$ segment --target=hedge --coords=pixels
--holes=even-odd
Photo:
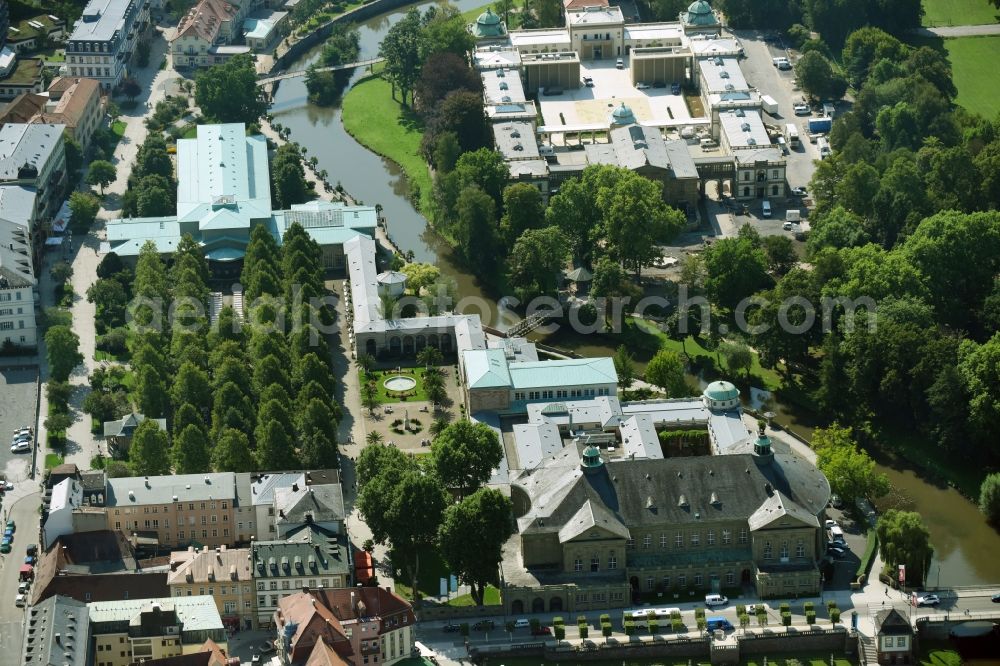
[[[867,536],[866,548],[863,556],[860,561],[856,574],[856,578],[860,578],[867,575],[872,563],[878,545],[876,531],[873,529],[868,529]]]

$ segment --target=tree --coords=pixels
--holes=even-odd
[[[580,178],[571,178],[563,183],[558,194],[551,197],[548,206],[545,210],[545,223],[550,226],[558,226],[566,236],[573,255],[585,265],[590,266],[595,244],[592,241],[599,223],[599,214],[596,205],[594,189],[589,181],[596,171],[604,167],[591,166],[586,168]]]
[[[328,402],[313,397],[297,417],[297,430],[299,446],[299,459],[303,466],[312,469],[334,468],[339,466],[336,426],[337,419]]]
[[[498,244],[496,224],[495,205],[493,199],[481,189],[475,186],[468,186],[461,191],[456,206],[458,215],[454,232],[458,248],[471,270],[480,277],[489,278],[493,276],[498,258],[497,248]]]
[[[629,389],[635,380],[635,369],[634,358],[625,345],[620,345],[617,349],[613,357],[613,361],[618,378],[618,385],[620,389],[625,390]]]
[[[786,236],[769,235],[762,240],[768,267],[771,271],[780,276],[784,275],[795,266],[798,260],[798,256],[795,252],[791,239]]]
[[[129,101],[134,101],[142,92],[142,87],[136,79],[130,77],[123,80],[121,87],[121,91]]]
[[[454,171],[462,187],[476,186],[482,190],[491,197],[498,211],[503,204],[503,189],[510,177],[509,168],[502,155],[496,151],[484,148],[463,153],[458,160]]]
[[[150,49],[150,43],[146,40],[138,40],[136,47],[136,63],[139,68],[144,68],[149,65]]]
[[[980,487],[979,508],[987,517],[988,521],[995,524],[1000,518],[1000,473],[993,473],[986,476],[983,480]]]
[[[795,71],[802,90],[812,97],[819,99],[840,99],[846,91],[847,83],[843,76],[835,69],[833,64],[823,55],[817,51],[808,51],[795,63]]]
[[[883,561],[891,571],[895,571],[900,564],[906,567],[906,583],[912,587],[919,587],[926,578],[933,555],[933,548],[930,543],[930,534],[919,513],[890,509],[880,516],[876,525],[880,553]]]
[[[537,228],[545,224],[544,211],[540,192],[537,187],[527,183],[515,183],[504,188],[502,196],[503,200],[503,214],[500,227],[502,236],[507,247],[512,247],[525,231]]]
[[[204,473],[210,471],[210,456],[211,452],[208,438],[204,429],[194,424],[189,424],[174,439],[172,446],[172,454],[175,474]]]
[[[430,286],[440,278],[440,269],[435,265],[428,263],[409,263],[404,265],[401,271],[407,278],[407,286],[415,295],[419,295],[422,289]]]
[[[508,265],[508,280],[525,301],[537,295],[555,295],[568,254],[566,238],[558,227],[547,227],[543,229],[527,229],[514,244],[507,259]]]
[[[446,509],[438,534],[441,551],[450,567],[471,588],[470,593],[476,605],[482,605],[486,586],[499,584],[499,564],[502,558],[501,548],[513,531],[512,501],[498,490],[491,488],[483,488]]]
[[[162,136],[157,133],[150,133],[137,152],[135,168],[132,175],[141,178],[153,175],[157,175],[167,179],[168,183],[173,183],[174,172],[173,163],[168,152],[166,143]]]
[[[842,427],[835,423],[828,428],[821,428],[816,430],[811,444],[817,455],[817,465],[827,478],[834,493],[851,502],[858,499],[873,500],[888,493],[890,489],[888,478],[876,470],[875,463],[866,452],[859,450],[852,437],[852,429]]]
[[[96,218],[100,208],[100,201],[90,192],[75,191],[70,195],[69,204],[71,215],[70,221],[74,226],[81,227],[90,227]]]
[[[52,326],[45,334],[46,350],[50,376],[57,381],[63,382],[67,381],[74,368],[85,360],[79,350],[79,337],[67,326]]]
[[[103,197],[105,188],[116,180],[117,176],[117,169],[113,164],[105,160],[96,160],[91,162],[86,176],[85,181],[88,185],[100,187],[102,197]]]
[[[673,398],[687,396],[689,392],[684,374],[684,363],[680,356],[677,352],[666,349],[660,349],[647,364],[645,375],[646,381],[658,387],[666,393],[668,397]]]
[[[257,77],[253,57],[248,54],[239,54],[222,63],[199,71],[196,76],[195,101],[206,117],[221,123],[233,123],[240,122],[250,125],[255,123],[266,113],[268,106],[257,83]]]
[[[83,164],[83,150],[79,142],[66,131],[64,131],[63,135],[66,157],[66,165],[67,173],[75,180],[76,176]]]
[[[269,420],[263,421],[259,419],[259,423],[254,432],[254,438],[257,443],[255,454],[256,466],[257,470],[278,471],[299,467],[291,435],[287,428],[277,420]]]
[[[88,302],[95,304],[95,319],[100,332],[125,325],[126,321],[126,308],[128,301],[128,295],[119,280],[105,278],[97,280],[87,290],[86,295]]]
[[[725,360],[727,370],[735,375],[744,372],[748,381],[750,376],[750,372],[753,362],[753,354],[749,348],[745,344],[739,343],[725,343],[719,346],[719,351]]]
[[[432,114],[437,105],[441,103],[451,91],[462,90],[480,94],[482,90],[481,78],[467,64],[464,57],[448,52],[431,54],[422,66],[419,80],[416,85],[415,94],[423,113]]]
[[[208,377],[206,372],[189,361],[185,361],[179,367],[171,387],[171,398],[173,405],[177,406],[186,403],[207,408],[211,401],[211,390]]]
[[[971,340],[964,340],[959,349],[958,370],[968,397],[968,420],[970,431],[976,439],[985,443],[996,452],[997,446],[993,433],[995,425],[1000,417],[1000,332],[997,332],[983,345]]]
[[[434,468],[442,483],[447,487],[459,490],[462,495],[468,495],[489,479],[503,457],[503,449],[494,431],[484,424],[461,420],[448,426],[432,443],[432,449]]]
[[[425,137],[423,146],[425,154],[432,153],[436,143],[436,137],[447,131],[455,135],[463,152],[471,152],[489,145],[491,138],[483,107],[481,94],[460,89],[449,92],[428,120],[427,125],[428,130]]]
[[[425,347],[416,354],[417,362],[427,368],[440,365],[443,361],[443,355],[436,347]],[[434,375],[439,377],[441,375]]]
[[[308,94],[309,102],[321,106],[329,106],[335,103],[340,96],[340,89],[334,71],[321,71],[317,64],[313,63],[306,69],[305,83]]]
[[[398,87],[400,91],[402,105],[407,106],[407,99],[419,76],[421,64],[420,50],[421,44],[421,19],[419,10],[411,9],[403,18],[391,26],[379,47],[379,57],[385,58],[385,66],[381,75],[391,83],[393,100]]]
[[[224,428],[221,433],[212,451],[212,466],[217,471],[229,471],[241,473],[254,471],[255,467],[247,435],[238,430],[230,428]]]
[[[876,63],[884,60],[895,61],[902,61],[907,48],[900,41],[880,28],[874,27],[863,27],[850,34],[845,43],[842,54],[843,65],[852,85],[859,89],[867,78],[871,67]]]
[[[747,238],[725,238],[717,241],[707,248],[703,254],[707,273],[705,287],[712,302],[732,310],[744,299],[754,294],[769,283],[770,279],[766,272],[766,258],[763,251]]]
[[[147,418],[135,429],[129,449],[129,463],[134,476],[155,476],[170,474],[170,466],[169,447],[167,435],[160,427],[156,420],[152,418]]]
[[[284,144],[279,146],[271,163],[272,179],[274,190],[273,195],[275,202],[279,207],[288,208],[295,204],[302,203],[308,199],[309,191],[309,186],[305,178],[305,173],[299,150],[293,144]]]

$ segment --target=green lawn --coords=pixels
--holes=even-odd
[[[488,585],[484,595],[484,605],[500,605],[500,590],[491,585]],[[448,605],[457,607],[468,606],[473,606],[474,602],[470,594],[466,594],[454,598],[449,601]]]
[[[45,457],[45,469],[49,470],[59,465],[64,463],[64,459],[61,455],[54,453],[48,453]]]
[[[440,590],[440,579],[449,577],[450,573],[446,564],[436,548],[421,552],[417,587],[422,597],[438,597]],[[409,575],[405,569],[395,578],[395,591],[408,600],[413,600],[413,591],[410,585]]]
[[[958,91],[957,103],[969,110],[991,119],[1000,111],[1000,86],[988,83],[994,80],[996,63],[1000,62],[1000,36],[949,38],[943,42],[953,69],[953,79]]]
[[[923,25],[929,27],[961,25],[971,25],[997,23],[997,17],[1000,12],[986,0],[923,0],[922,4],[924,9]]]
[[[428,399],[423,383],[424,368],[403,368],[400,374],[417,380],[416,388],[406,393],[406,401],[424,401]],[[403,402],[398,395],[391,394],[384,385],[385,380],[398,374],[392,371],[377,370],[375,380],[378,390],[377,398],[381,404],[395,404]],[[364,372],[359,369],[359,379],[363,385],[366,381]],[[447,374],[444,379],[448,381]],[[422,424],[426,426],[427,422]]]
[[[960,655],[951,647],[947,641],[928,641],[920,642],[920,654],[918,663],[922,666],[961,666],[962,662]]]
[[[396,162],[406,174],[411,188],[419,188],[419,204],[423,211],[428,210],[432,191],[432,180],[426,164],[420,154],[420,145],[423,134],[423,126],[417,115],[392,98],[390,84],[377,75],[372,75],[354,85],[344,97],[342,103],[342,114],[344,127],[357,141],[369,149]]]
[[[193,124],[186,127],[182,133],[180,137],[186,139],[191,138],[197,138],[198,125]]]

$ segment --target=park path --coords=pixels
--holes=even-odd
[[[1000,35],[1000,24],[982,24],[980,25],[944,26],[940,27],[924,27],[918,28],[912,31],[914,34],[925,37],[930,37],[951,38],[996,35]]]

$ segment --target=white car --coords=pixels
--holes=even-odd
[[[836,521],[831,519],[827,519],[825,522],[825,528],[829,528],[837,526],[837,522]]]
[[[12,445],[10,449],[12,453],[16,453],[27,452],[31,450],[32,446],[30,442],[19,442]]]
[[[811,111],[810,107],[806,104],[797,104],[793,106],[794,113],[799,116],[806,115],[810,115]]]
[[[705,596],[705,605],[710,607],[719,606],[724,606],[728,604],[728,598],[722,595],[716,594],[710,594]]]
[[[934,594],[926,594],[928,595],[919,596],[917,599],[917,605],[921,607],[926,606],[936,606],[940,604],[940,600],[938,596]]]
[[[0,482],[0,488],[5,492],[12,491],[14,488],[14,484],[8,481]]]
[[[637,84],[636,85],[636,89],[639,90],[643,90],[650,89],[651,85],[647,83],[641,82]]]
[[[808,193],[805,187],[796,187],[791,189],[791,193],[796,196],[803,197],[808,196]]]
[[[18,594],[15,599],[15,606],[20,607],[25,607],[27,602],[27,596],[23,594]]]

